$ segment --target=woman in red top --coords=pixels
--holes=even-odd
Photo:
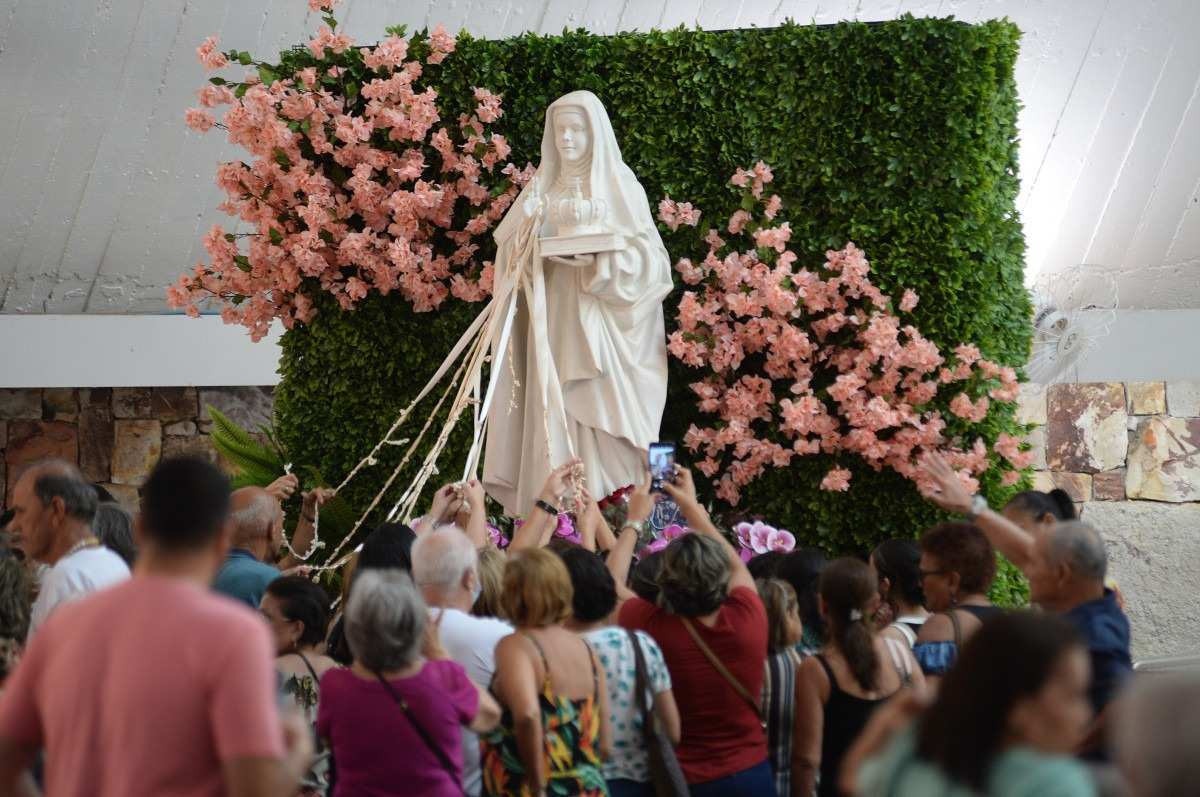
[[[678,505],[693,533],[675,540],[664,552],[659,585],[661,607],[637,597],[627,600],[618,614],[621,626],[646,631],[658,642],[669,670],[680,711],[682,738],[676,753],[689,784],[692,797],[712,797],[730,795],[775,795],[775,788],[767,757],[767,744],[758,703],[761,694],[767,650],[767,618],[752,577],[732,546],[723,538],[697,500],[690,472],[680,468],[675,482],[664,484],[664,489]]]

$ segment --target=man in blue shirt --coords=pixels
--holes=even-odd
[[[1104,710],[1132,670],[1130,651],[1130,625],[1112,590],[1105,587],[1107,556],[1102,539],[1095,529],[1079,521],[1059,522],[1035,542],[1036,554],[1026,570],[1030,583],[1031,600],[1046,610],[1057,612],[1077,629],[1087,645],[1092,663],[1092,679],[1089,689],[1089,698],[1097,715]]]
[[[281,571],[302,564],[293,554],[282,556],[284,516],[278,496],[287,496],[295,487],[295,476],[289,476],[284,486],[278,482],[267,488],[247,487],[235,491],[232,496],[229,522],[232,527],[232,544],[231,549],[214,582],[214,590],[257,609],[268,584],[281,575]],[[303,552],[309,547],[314,533],[313,522],[319,501],[324,495],[324,491],[315,490],[305,494],[299,523],[294,536],[294,549]]]
[[[982,496],[969,494],[947,463],[939,457],[929,456],[923,462],[923,468],[938,490],[929,498],[944,509],[965,513],[986,535],[998,551],[1011,560],[1029,579],[1031,601],[1045,610],[1057,613],[1073,624],[1088,647],[1092,668],[1089,698],[1097,717],[1094,730],[1085,744],[1084,754],[1092,758],[1103,757],[1104,711],[1132,671],[1129,623],[1112,590],[1106,588],[1107,556],[1102,538],[1095,529],[1079,521],[1061,522],[1036,536],[988,507]]]

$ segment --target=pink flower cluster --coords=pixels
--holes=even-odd
[[[658,218],[673,231],[682,225],[695,227],[698,223],[701,215],[700,211],[696,209],[688,202],[678,203],[666,196],[659,204]]]
[[[560,512],[558,516],[554,535],[570,542],[577,544],[581,543],[581,537],[574,524],[573,516],[565,512]],[[498,529],[494,535],[489,529],[489,536],[498,547],[507,547],[508,541]],[[524,524],[524,519],[516,518],[513,522],[514,530]],[[499,541],[505,542],[502,546]]]
[[[797,542],[793,534],[786,530],[776,528],[759,521],[737,523],[734,527],[734,533],[739,545],[741,559],[747,562],[756,555],[772,551],[786,553],[793,551]]]
[[[502,116],[501,97],[478,87],[474,112],[443,121],[436,91],[420,82],[428,63],[438,63],[454,50],[456,40],[439,27],[428,38],[425,63],[410,57],[411,41],[393,35],[372,47],[355,48],[350,38],[323,26],[309,44],[312,62],[291,74],[276,66],[251,75],[240,84],[218,82],[199,90],[200,107],[187,110],[186,123],[201,133],[217,126],[251,155],[248,161],[220,164],[216,181],[227,196],[220,208],[252,231],[233,234],[217,224],[203,239],[209,257],[167,290],[169,303],[196,316],[201,303],[216,298],[226,322],[244,324],[257,341],[277,317],[287,327],[313,319],[317,290],[332,295],[343,310],[351,310],[369,294],[399,292],[419,312],[435,310],[449,297],[476,303],[491,295],[493,268],[479,252],[533,170],[508,163],[510,148],[504,137],[486,128]],[[196,52],[207,68],[221,68],[229,61],[210,36]],[[313,10],[330,11],[332,0],[309,0]],[[229,105],[219,122],[206,109]]]
[[[664,550],[670,543],[686,534],[691,533],[691,529],[677,524],[670,524],[663,529],[661,534],[645,546],[639,555],[643,558],[657,552]]]
[[[683,443],[700,458],[696,468],[715,481],[718,498],[736,505],[742,489],[769,467],[787,467],[794,457],[822,453],[839,459],[852,455],[877,471],[888,467],[928,489],[915,463],[927,451],[942,453],[969,487],[978,487],[978,477],[991,467],[1012,467],[1003,480],[1013,484],[1031,459],[1017,438],[1001,434],[991,454],[981,436],[967,442],[968,424],[984,420],[993,401],[1014,402],[1018,391],[1017,372],[984,359],[974,345],[959,345],[949,358],[901,316],[915,308],[920,297],[906,289],[897,307],[870,281],[870,266],[862,251],[849,242],[842,250],[826,252],[824,263],[814,268],[797,267],[797,255],[789,249],[791,225],[773,223],[781,203],[776,195],[763,200],[763,187],[774,179],[770,168],[761,162],[751,169],[738,169],[731,182],[756,199],[763,212],[760,220],[745,210],[736,211],[727,228],[743,245],[727,242],[715,228],[704,239],[709,249],[703,260],[680,259],[675,268],[693,289],[683,295],[668,348],[675,358],[708,374],[691,385],[701,411],[714,417],[710,425],[691,425]],[[847,491],[852,471],[838,464],[821,479],[822,490]]]

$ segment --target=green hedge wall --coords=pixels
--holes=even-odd
[[[726,184],[734,169],[761,159],[772,165],[796,250],[818,263],[824,250],[852,240],[865,250],[886,293],[910,287],[919,292],[918,326],[944,348],[970,341],[997,362],[1020,366],[1028,355],[1030,306],[1022,284],[1023,240],[1017,213],[1016,95],[1013,73],[1019,30],[1006,20],[969,25],[949,19],[902,18],[897,21],[713,32],[679,30],[601,37],[582,32],[487,41],[465,37],[434,79],[448,117],[469,109],[473,85],[504,94],[505,114],[499,126],[514,148],[514,162],[538,161],[544,108],[570,89],[590,89],[606,103],[626,161],[644,184],[652,203],[665,194],[694,203],[705,212],[699,228],[662,233],[673,259],[702,252],[699,237],[735,210],[739,199]],[[331,480],[339,480],[369,449],[435,369],[479,305],[448,304],[437,313],[415,314],[398,299],[374,297],[348,315],[327,302],[314,323],[285,334],[277,402],[279,431],[295,462],[316,464]],[[859,549],[885,537],[914,535],[939,517],[900,476],[858,468],[850,493],[827,493],[816,487],[829,462],[805,457],[789,469],[772,471],[748,490],[738,510],[761,515],[832,551]],[[698,412],[687,386],[698,374],[672,360],[671,392],[661,437],[679,440]],[[398,452],[390,446],[381,464],[358,478],[347,497],[362,504],[379,488]],[[457,478],[468,430],[464,423],[445,459],[444,479]],[[1010,408],[997,408],[980,429],[988,440],[1014,427]],[[985,481],[984,489],[994,501],[1004,498],[997,484]],[[680,292],[667,301],[669,320]]]

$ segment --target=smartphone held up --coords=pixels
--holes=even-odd
[[[651,490],[655,492],[662,492],[663,483],[673,483],[675,479],[676,461],[676,445],[672,442],[657,442],[650,445],[649,450],[648,465],[651,476]]]

